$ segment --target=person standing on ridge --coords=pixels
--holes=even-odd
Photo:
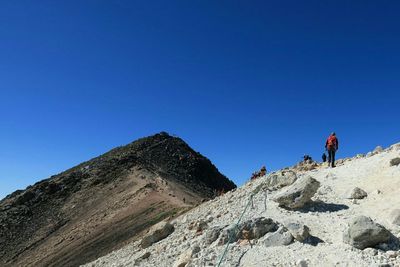
[[[333,132],[328,138],[326,142],[325,147],[328,152],[328,163],[333,169],[335,166],[335,154],[339,147],[339,142],[336,136],[335,132]]]

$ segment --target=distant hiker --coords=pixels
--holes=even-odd
[[[333,169],[335,166],[335,154],[339,147],[339,142],[336,136],[335,132],[333,132],[328,138],[326,142],[325,147],[328,152],[328,159],[329,167],[330,165]]]
[[[323,153],[322,157],[322,161],[325,163],[327,160],[327,158],[326,153]]]
[[[267,174],[267,170],[265,166],[261,166],[263,167],[259,170],[261,171],[259,171],[252,173],[252,175],[250,179],[252,180],[265,176]]]
[[[262,166],[261,170],[260,171],[260,175],[261,177],[266,175],[267,171],[266,166]]]

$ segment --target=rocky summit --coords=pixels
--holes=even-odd
[[[94,261],[85,265],[92,267],[120,266],[161,267],[177,266],[182,267],[223,266],[229,267],[290,266],[400,266],[400,196],[400,164],[395,164],[400,155],[400,143],[385,149],[380,147],[367,154],[338,160],[336,168],[331,168],[324,164],[313,162],[299,164],[249,181],[239,188],[202,204],[183,214],[156,227],[144,235],[141,240],[131,242],[126,246]]]
[[[166,219],[170,220],[206,200],[214,197],[216,192],[228,192],[236,187],[234,183],[221,174],[209,160],[193,150],[182,139],[163,133],[140,139],[128,145],[116,148],[107,153],[33,185],[23,190],[19,190],[9,195],[0,202],[0,266],[77,266],[89,262],[136,240],[147,230]],[[174,231],[174,226],[165,222],[162,228],[153,232],[153,236],[143,242],[143,248],[150,247],[160,239],[164,238]]]

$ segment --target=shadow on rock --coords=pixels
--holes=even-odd
[[[329,212],[336,212],[349,209],[348,205],[331,203],[319,202],[311,202],[302,208],[298,210],[298,211],[306,213],[311,212],[322,212],[320,213]]]
[[[388,242],[386,243],[382,243],[376,246],[376,248],[382,250],[386,252],[392,250],[392,251],[396,251],[400,249],[400,241],[396,236],[391,233],[390,234],[390,238]]]
[[[321,243],[326,243],[323,240],[315,236],[310,235],[305,241],[302,242],[305,244],[307,244],[312,246],[316,246]]]

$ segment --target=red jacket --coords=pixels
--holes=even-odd
[[[329,149],[333,149],[337,150],[339,148],[339,144],[338,140],[336,136],[330,135],[327,140],[326,143],[325,148]]]

